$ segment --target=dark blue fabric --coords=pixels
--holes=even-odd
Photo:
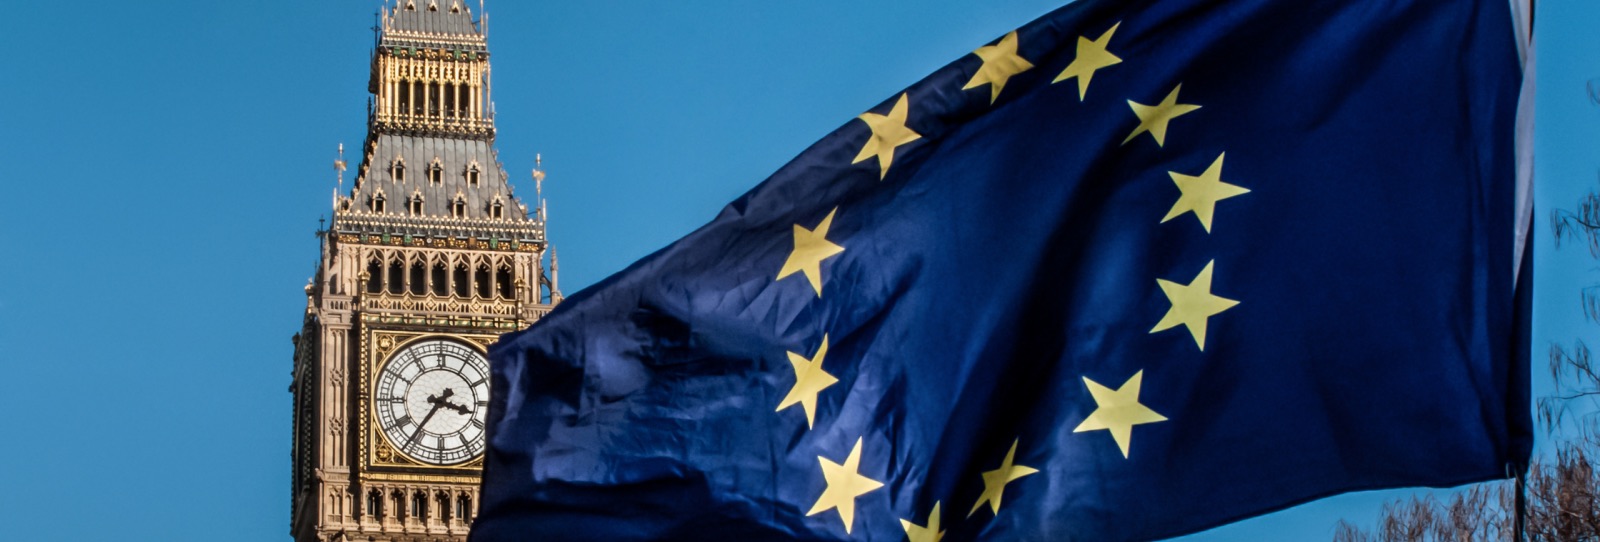
[[[708,225],[568,300],[530,329],[505,336],[492,350],[493,395],[481,509],[471,540],[902,540],[901,518],[923,525],[937,500],[948,542],[972,540],[1138,540],[1178,535],[1343,491],[1414,485],[1444,486],[1496,478],[1526,461],[1531,445],[1526,356],[1515,354],[1512,269],[1513,117],[1521,77],[1504,0],[1089,0],[1069,5],[1019,29],[1020,54],[1036,67],[1011,79],[992,106],[990,86],[961,90],[983,61],[969,54],[908,89],[910,127],[924,137],[899,149],[883,181],[875,158],[852,164],[870,131],[853,118],[727,208]],[[1142,370],[1140,402],[1168,420],[1133,427],[1126,459],[1108,431],[1073,432],[1097,407],[1083,379],[1115,389]],[[1171,305],[1156,279],[1188,284],[1214,260],[1213,294],[1241,303],[1211,318],[1203,352],[1184,326],[1152,333]],[[1224,181],[1251,191],[1219,202],[1210,234],[1191,213],[1160,222],[1181,194],[1167,172],[1198,175],[1225,151]],[[860,438],[860,473],[885,485],[859,496],[851,535],[835,510],[806,516],[825,488],[818,457],[840,464]],[[774,411],[795,380],[786,352],[812,356],[826,335],[831,345],[823,367],[840,381],[819,394],[815,427],[808,430],[802,406]],[[801,274],[775,279],[793,247],[793,226],[813,228],[837,207],[828,238],[846,251],[822,262],[820,297]],[[1095,39],[1120,21],[1109,47],[1124,62],[1098,71],[1081,103],[1076,80],[1050,83],[1074,58],[1079,36]],[[1203,107],[1172,121],[1162,148],[1147,134],[1122,144],[1138,123],[1127,101],[1156,104],[1181,82],[1179,102]],[[1014,441],[1017,463],[1040,471],[1006,485],[999,514],[971,509]],[[870,111],[888,115],[897,94]]]

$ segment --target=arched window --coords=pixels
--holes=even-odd
[[[479,169],[476,164],[470,166],[466,173],[467,182],[470,186],[474,187],[478,186],[480,177],[479,173]]]
[[[440,520],[447,522],[453,518],[450,499],[447,493],[441,491],[436,493],[435,498],[440,514]]]
[[[453,217],[460,218],[464,217],[466,207],[465,198],[458,194],[452,203],[451,210]]]
[[[427,501],[426,494],[421,491],[417,491],[412,495],[411,512],[411,517],[416,518],[425,518],[427,515]]]
[[[403,263],[398,259],[390,261],[389,272],[387,277],[388,291],[392,294],[400,294],[404,292],[404,270]]]
[[[502,265],[496,273],[496,284],[498,287],[501,298],[508,299],[513,298],[513,287],[510,268]]]
[[[383,269],[380,261],[376,259],[369,260],[366,273],[368,277],[367,284],[367,292],[374,294],[382,292],[383,276]]]
[[[464,84],[458,86],[457,90],[459,94],[458,101],[459,115],[463,117],[468,116],[471,98],[469,94],[470,86]]]
[[[391,494],[391,499],[393,503],[393,510],[392,517],[403,520],[406,516],[406,504],[404,495],[400,490],[396,490]]]
[[[498,219],[503,218],[503,209],[504,205],[498,195],[495,200],[491,205],[490,212],[492,218]]]
[[[436,263],[432,269],[431,277],[432,291],[433,295],[442,297],[448,294],[448,287],[447,274],[445,264],[441,263]]]
[[[386,197],[380,192],[373,197],[372,202],[372,210],[376,213],[384,213],[386,210]]]
[[[433,82],[428,84],[428,114],[434,116],[440,115],[440,99],[441,90],[438,82]]]
[[[409,290],[412,295],[422,295],[426,292],[425,271],[424,262],[417,261],[412,263],[409,280]]]
[[[474,277],[474,281],[477,287],[477,296],[483,298],[488,299],[492,293],[491,289],[489,268],[485,265],[480,265],[477,270]]]
[[[441,162],[436,158],[430,166],[428,172],[428,178],[431,185],[437,185],[442,183],[442,176],[443,168]]]
[[[392,165],[392,180],[397,183],[405,181],[405,166],[403,160],[397,159]]]
[[[466,495],[460,495],[456,502],[456,516],[463,521],[470,521],[473,512],[472,507],[472,500],[470,496]]]
[[[424,208],[424,197],[419,190],[414,192],[408,201],[408,209],[411,215],[415,216],[423,214]]]
[[[378,490],[374,489],[367,493],[366,510],[368,516],[374,518],[382,518],[382,504],[383,500],[381,494]]]
[[[470,296],[470,284],[468,278],[468,272],[465,264],[458,264],[453,273],[453,282],[455,289],[455,295],[464,298]]]

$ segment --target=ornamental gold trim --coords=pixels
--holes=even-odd
[[[435,339],[446,339],[460,343],[487,357],[487,347],[497,341],[500,336],[468,333],[432,332],[369,328],[362,335],[362,352],[360,398],[361,429],[360,433],[361,467],[368,477],[376,479],[377,473],[387,469],[426,473],[438,477],[465,477],[475,479],[480,476],[485,456],[481,455],[465,463],[448,466],[429,465],[410,457],[402,451],[395,449],[383,434],[376,419],[377,413],[370,408],[371,398],[376,396],[376,376],[394,354],[417,342]]]

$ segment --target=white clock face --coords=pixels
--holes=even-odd
[[[443,339],[429,339],[411,344],[392,356],[379,374],[373,405],[381,430],[394,447],[413,459],[432,465],[452,465],[467,462],[479,456],[484,451],[486,410],[488,404],[489,376],[488,363],[481,354],[459,342]]]

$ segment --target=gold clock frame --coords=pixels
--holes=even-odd
[[[369,405],[376,392],[376,375],[393,354],[414,343],[430,339],[445,339],[457,341],[473,349],[487,358],[487,347],[498,340],[498,336],[424,331],[369,329],[362,336],[362,357],[360,394],[360,460],[363,467],[376,478],[415,481],[445,481],[452,477],[481,477],[484,455],[461,464],[446,466],[431,465],[411,458],[401,451],[394,449],[383,435],[376,419],[377,414]]]

